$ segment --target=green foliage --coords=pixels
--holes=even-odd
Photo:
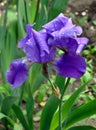
[[[14,122],[13,121],[10,117],[5,115],[6,114],[0,113],[0,120],[4,118],[6,118],[11,125],[14,126]]]
[[[91,126],[77,126],[73,127],[67,130],[96,130],[96,128],[95,128]]]
[[[48,20],[51,20],[56,17],[59,13],[64,12],[67,6],[68,2],[68,0],[52,0],[52,3],[49,11],[49,15]]]
[[[95,112],[96,108],[96,100],[92,100],[94,101],[90,101],[89,103],[82,105],[79,107],[73,110],[71,114],[69,115],[71,116],[68,116],[66,124],[66,127],[63,128],[67,128],[71,126],[75,123],[79,121],[89,117],[93,115],[94,114],[96,114],[96,110]],[[65,121],[63,124],[65,125]]]
[[[22,85],[22,88],[20,88],[12,89],[8,83],[7,82],[5,77],[5,73],[6,71],[9,67],[10,62],[15,59],[24,56],[24,54],[21,50],[17,49],[17,44],[20,39],[26,35],[26,31],[25,30],[26,24],[34,24],[36,21],[36,25],[34,25],[34,28],[38,30],[41,29],[42,25],[46,23],[56,17],[59,13],[64,12],[67,6],[68,2],[68,0],[22,0],[12,1],[14,0],[10,1],[10,5],[8,7],[8,1],[7,1],[5,14],[3,24],[0,25],[0,71],[2,78],[2,85],[0,85],[0,119],[5,125],[6,129],[10,128],[14,130],[21,130],[23,129],[28,130],[32,130],[34,129],[33,125],[34,125],[33,121],[34,107],[34,99],[33,101],[34,94],[40,87],[44,82],[47,86],[48,84],[46,80],[41,71],[42,70],[42,66],[41,65],[37,63],[33,64],[31,68],[30,67],[29,77],[26,83]],[[64,101],[62,109],[62,122],[64,129],[74,130],[85,129],[92,130],[90,129],[96,129],[90,126],[79,126],[73,127],[71,126],[79,121],[91,116],[91,115],[96,114],[95,110],[96,108],[96,100],[94,100],[94,96],[93,95],[89,96],[83,95],[81,94],[85,102],[84,103],[86,104],[74,108],[74,104],[76,100],[83,91],[93,74],[92,69],[91,61],[89,62],[88,60],[89,68],[87,68],[87,72],[81,80],[81,81],[83,85],[79,88],[70,96],[69,95],[64,97]],[[40,122],[40,130],[53,130],[58,129],[58,117],[59,113],[58,111],[59,99],[53,95],[51,95],[45,105],[42,111]],[[56,75],[58,76],[55,76],[55,81],[51,81],[60,89],[60,93],[62,94],[63,87],[64,87],[66,79],[61,77],[61,76]],[[96,47],[91,47],[89,46],[85,51],[83,54],[87,56],[87,55],[91,55],[95,54],[96,50]],[[75,22],[79,23],[79,25],[82,25],[87,19],[87,17],[83,17],[77,20],[76,19],[74,15],[75,14],[70,14],[74,19]],[[38,97],[38,101],[41,102],[46,93],[46,91],[45,93],[46,87],[44,90],[40,90]],[[96,95],[96,88],[92,86],[93,87],[92,89]],[[24,108],[22,106],[22,101],[25,101]],[[96,21],[94,19],[93,24],[96,25]]]
[[[79,95],[84,89],[87,83],[86,83],[83,85],[73,93],[67,101],[63,104],[62,109],[62,120],[66,120],[67,115],[68,117],[68,112],[69,114],[71,109],[73,105],[73,104]],[[56,112],[53,117],[53,121],[52,119],[50,130],[54,130],[58,125],[59,121],[59,111],[56,111]]]
[[[1,112],[7,115],[9,112],[9,111],[13,104],[16,100],[16,98],[12,96],[9,96],[5,97],[2,103],[1,110]]]
[[[34,103],[31,91],[30,86],[29,87],[28,98],[26,104],[26,108],[28,121],[29,125],[31,130],[33,130],[33,115],[34,107]]]
[[[40,130],[45,130],[46,127],[46,130],[49,130],[51,122],[53,115],[56,110],[58,106],[59,100],[53,95],[52,95],[47,102],[44,108],[41,116],[40,125]],[[47,124],[46,122],[47,120]],[[53,106],[53,104],[54,104],[54,105]]]
[[[25,119],[21,109],[19,108],[20,107],[14,104],[12,107],[14,112],[15,113],[17,117],[20,121],[25,130],[30,130],[30,129]]]
[[[41,69],[41,65],[37,63],[34,63],[30,69],[29,76],[30,74],[29,78],[29,82],[32,89],[32,93],[34,93],[40,86],[44,80],[45,78],[42,74]]]

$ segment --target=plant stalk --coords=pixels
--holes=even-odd
[[[59,130],[62,130],[62,109],[63,97],[67,87],[68,87],[68,86],[70,79],[71,78],[68,78],[65,85],[61,94],[59,106]]]

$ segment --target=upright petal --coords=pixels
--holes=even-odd
[[[74,38],[76,39],[78,43],[78,47],[76,51],[77,54],[80,54],[83,49],[88,43],[89,40],[87,39],[89,38],[83,37],[79,38]]]
[[[47,62],[53,59],[53,54],[55,55],[55,48],[54,50],[50,47],[52,46],[48,45],[48,41],[49,35],[44,29],[38,32],[37,31],[33,29],[31,25],[27,25],[26,28],[27,32],[27,36],[20,41],[18,46],[23,49],[24,53],[25,52],[28,59],[29,60],[33,62],[37,62],[42,63]],[[53,50],[53,52],[51,51]]]
[[[34,27],[28,24],[27,26],[26,24],[26,29],[27,35],[19,41],[18,46],[20,48],[24,48],[24,47],[26,43],[27,41],[28,43],[28,41],[31,37],[32,29]]]
[[[86,69],[86,64],[84,58],[79,55],[77,55],[73,54],[75,55],[65,54],[61,56],[55,63],[55,68],[58,74],[64,77],[76,78],[80,78],[85,73]]]
[[[44,25],[43,24],[43,28],[44,28],[51,32],[59,30],[64,26],[65,26],[65,25],[68,21],[69,18],[65,17],[62,13],[60,14],[56,17],[56,18]]]

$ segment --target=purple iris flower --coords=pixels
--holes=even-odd
[[[53,20],[43,26],[44,30],[45,28],[47,32],[48,33],[53,37],[49,38],[49,42],[48,44],[56,47],[57,46],[62,48],[63,50],[62,46],[63,47],[65,48],[65,44],[67,44],[69,46],[68,44],[71,44],[69,43],[70,39],[74,39],[74,42],[76,39],[77,43],[77,47],[78,49],[77,53],[80,53],[84,47],[88,42],[88,39],[84,37],[83,38],[79,38],[76,36],[80,36],[82,33],[82,28],[79,26],[74,25],[72,22],[71,18],[69,18],[65,17],[62,13],[59,15]],[[74,46],[76,46],[75,44]],[[73,46],[72,48],[74,48]],[[79,49],[80,47],[80,51]],[[75,43],[76,45],[76,42]]]
[[[10,65],[10,71],[9,69],[6,73],[6,77],[7,81],[11,84],[13,88],[15,88],[22,85],[27,78],[28,76],[28,70],[29,66],[27,61],[25,60],[27,59],[21,59],[13,61]]]
[[[56,49],[52,48],[51,49],[51,45],[48,45],[48,42],[49,34],[46,33],[46,30],[42,30],[38,32],[36,30],[35,31],[31,25],[27,25],[26,28],[27,32],[27,36],[20,41],[18,45],[18,47],[23,49],[23,50],[26,54],[29,61],[43,63],[48,62],[53,59],[56,51]]]
[[[88,39],[84,37],[78,38],[78,36],[80,36],[82,32],[82,28],[73,24],[71,19],[66,17],[65,17],[62,13],[53,20],[43,26],[44,30],[45,28],[48,34],[49,33],[51,35],[51,39],[50,37],[49,40],[48,44],[54,47],[56,47],[62,50],[63,50],[64,54],[57,59],[54,63],[55,63],[55,68],[57,73],[62,76],[67,77],[79,78],[85,73],[86,69],[86,63],[84,59],[80,54],[84,47],[88,42]]]

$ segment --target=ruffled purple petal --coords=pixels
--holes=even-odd
[[[64,26],[65,26],[65,25],[68,21],[69,18],[65,17],[62,13],[58,15],[55,19],[44,25],[43,24],[43,28],[44,28],[51,32],[59,30]]]
[[[82,31],[82,28],[78,26],[75,26],[75,25],[71,27],[69,26],[63,27],[59,32],[59,38],[64,37],[66,38],[69,37],[75,38],[76,37],[79,35],[81,35]]]
[[[16,60],[11,63],[10,66],[10,71],[9,69],[6,73],[6,77],[7,81],[11,84],[13,88],[21,86],[27,78],[28,76],[28,68],[27,64],[24,63],[24,60],[20,59],[21,60]]]
[[[49,48],[47,44],[47,43],[46,39],[47,41],[46,36],[45,34],[47,33],[43,34],[34,30],[33,31],[33,36],[38,48],[39,48],[41,57],[45,55],[45,53],[49,54],[50,52],[49,53]]]
[[[75,53],[77,49],[78,45],[77,41],[73,38],[61,38],[60,40],[60,44],[59,44],[61,48],[64,48],[65,52],[71,53]]]
[[[64,77],[75,78],[80,78],[85,73],[86,69],[86,63],[84,59],[84,58],[79,55],[74,55],[76,54],[73,55],[65,54],[59,58],[56,62],[55,64],[55,68],[58,74]]]
[[[19,41],[18,46],[20,48],[24,48],[25,44],[29,41],[32,35],[32,29],[34,27],[28,24],[27,26],[26,24],[26,28],[27,36],[23,38]]]
[[[78,43],[76,39],[72,38],[67,38],[61,37],[60,39],[56,38],[58,39],[52,38],[54,39],[50,38],[48,44],[56,48],[56,47],[64,51],[65,52],[72,53],[76,53],[76,51],[78,47]]]
[[[47,62],[53,59],[53,57],[52,57],[55,51],[55,48],[54,50],[49,47],[51,46],[49,45],[48,44],[49,33],[48,35],[44,29],[38,32],[31,28],[33,27],[29,25],[27,25],[26,28],[28,35],[20,41],[18,46],[23,49],[23,50],[26,54],[28,59],[29,60],[33,62],[37,62],[41,63],[43,62]],[[51,51],[53,50],[53,52]]]

